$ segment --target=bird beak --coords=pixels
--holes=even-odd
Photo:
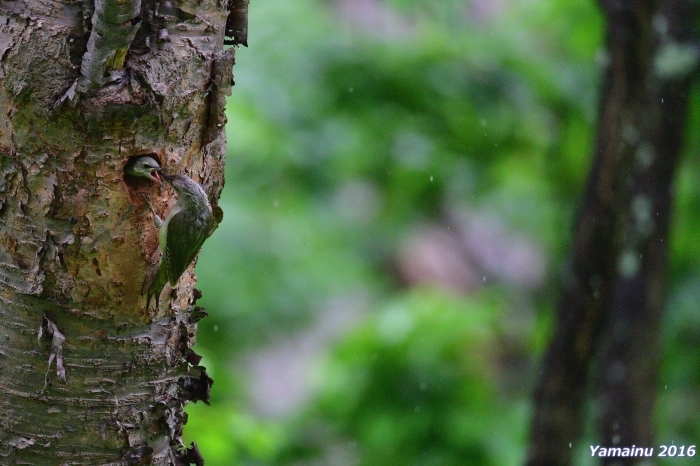
[[[159,183],[161,186],[163,183],[163,181],[160,174],[158,173],[162,170],[160,169],[156,169],[151,172],[151,178],[155,181]]]

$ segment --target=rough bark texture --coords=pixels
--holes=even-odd
[[[0,464],[58,465],[186,464],[202,462],[195,448],[186,451],[180,439],[187,400],[207,398],[210,380],[190,352],[202,310],[193,307],[194,276],[190,268],[159,310],[147,309],[142,287],[159,256],[157,231],[141,194],[147,194],[162,216],[174,202],[173,192],[148,181],[124,179],[122,169],[130,157],[149,153],[171,172],[185,173],[201,184],[215,204],[222,188],[225,141],[223,107],[232,82],[233,49],[223,50],[228,4],[220,0],[142,1],[138,29],[121,72],[107,76],[102,87],[67,100],[61,100],[77,81],[90,34],[93,2],[64,0],[0,1]]]
[[[664,300],[672,178],[683,138],[689,87],[698,59],[694,47],[697,6],[694,0],[675,1],[600,0],[606,23],[606,48],[609,61],[604,72],[598,133],[594,161],[577,221],[572,256],[572,271],[566,281],[555,333],[545,356],[543,370],[535,395],[535,411],[531,428],[531,440],[527,465],[568,465],[580,431],[583,404],[592,364],[596,360],[596,391],[602,411],[599,423],[602,446],[653,446],[652,412],[655,398],[659,351],[660,322]],[[615,464],[633,464],[635,459],[613,458]]]

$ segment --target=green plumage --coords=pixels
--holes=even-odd
[[[177,202],[160,226],[159,233],[159,243],[163,253],[155,276],[148,289],[147,296],[147,307],[150,303],[154,296],[157,308],[159,304],[159,295],[167,282],[174,287],[181,276],[189,266],[196,256],[205,240],[209,237],[217,225],[212,208],[206,195],[201,186],[186,175],[162,175],[164,179],[172,185],[178,196]],[[156,218],[156,225],[160,219]]]

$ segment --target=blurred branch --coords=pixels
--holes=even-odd
[[[603,77],[598,134],[593,164],[577,221],[572,254],[570,275],[566,280],[554,336],[544,358],[542,373],[535,395],[535,406],[527,465],[563,465],[571,463],[571,452],[580,432],[581,412],[591,364],[598,354],[598,387],[602,410],[600,425],[602,446],[652,445],[651,417],[655,395],[659,352],[659,326],[664,298],[672,179],[683,137],[689,87],[698,59],[666,63],[660,59],[670,46],[690,46],[695,38],[696,5],[692,0],[674,1],[600,0],[606,20],[606,50],[608,61]]]

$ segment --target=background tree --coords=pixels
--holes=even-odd
[[[570,273],[558,311],[558,323],[545,358],[543,371],[537,390],[528,464],[569,464],[572,456],[571,443],[579,439],[585,395],[593,360],[597,359],[595,383],[591,384],[600,403],[600,446],[654,446],[652,419],[658,379],[662,311],[665,304],[673,175],[684,138],[690,85],[697,69],[697,38],[698,5],[692,1],[604,1],[600,2],[606,21],[606,59],[597,140],[592,168],[576,224]],[[611,458],[602,462],[620,464],[620,458]],[[623,464],[633,464],[640,459],[626,458]]]
[[[167,170],[187,174],[201,184],[214,203],[222,190],[225,143],[223,107],[232,82],[233,49],[223,50],[225,34],[241,36],[245,22],[228,21],[227,1],[176,2],[98,0],[94,2],[0,2],[0,232],[1,332],[0,351],[0,461],[4,464],[202,464],[195,444],[187,450],[180,439],[186,416],[182,408],[189,400],[208,400],[211,381],[192,350],[198,320],[206,314],[195,306],[194,275],[188,271],[160,309],[147,309],[142,289],[151,266],[159,260],[157,233],[142,195],[148,195],[161,215],[175,202],[172,190],[161,190],[150,181],[124,178],[122,171],[130,157],[152,155]]]

